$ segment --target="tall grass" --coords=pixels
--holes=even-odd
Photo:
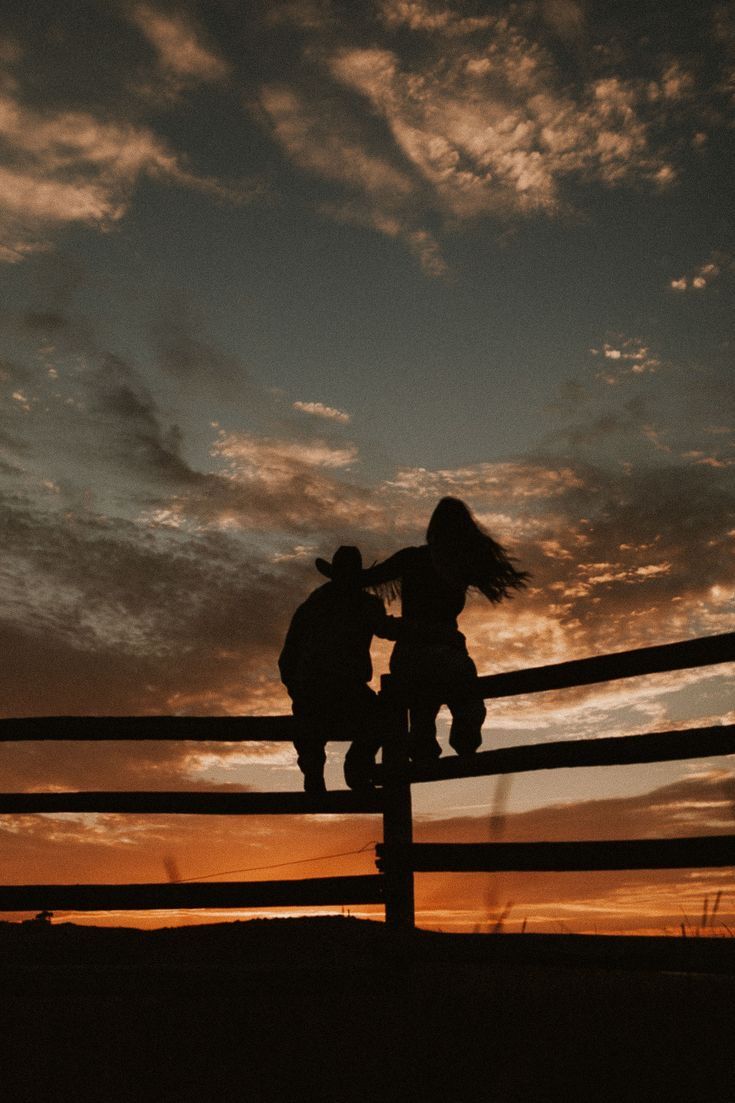
[[[704,896],[700,920],[697,924],[692,924],[687,915],[683,913],[685,922],[681,923],[679,928],[681,937],[733,937],[734,933],[731,927],[723,921],[715,926],[715,919],[719,910],[723,893],[721,888],[715,895],[711,904],[709,895]]]

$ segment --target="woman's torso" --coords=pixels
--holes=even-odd
[[[439,574],[433,562],[429,545],[404,549],[401,579],[402,615],[407,621],[428,623],[456,627],[456,621],[465,604],[465,587],[448,581]]]

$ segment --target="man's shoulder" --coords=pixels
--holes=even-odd
[[[317,610],[325,604],[328,600],[331,583],[326,583],[313,590],[300,604],[295,611],[294,616],[303,616]]]

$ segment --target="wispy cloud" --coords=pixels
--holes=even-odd
[[[137,182],[145,176],[235,202],[251,198],[254,190],[248,185],[230,185],[193,171],[183,159],[149,129],[136,123],[100,118],[88,111],[40,111],[24,104],[15,91],[0,91],[0,138],[5,148],[5,162],[0,171],[0,260],[13,263],[38,250],[47,249],[57,232],[67,225],[83,224],[105,232],[127,214]]]
[[[228,75],[230,67],[215,51],[204,44],[202,33],[185,14],[163,11],[146,4],[138,4],[131,9],[131,17],[133,21],[156,50],[162,67],[175,77],[185,81],[220,81]]]
[[[298,411],[328,420],[332,420],[344,424],[348,424],[351,420],[351,415],[346,412],[319,402],[306,402],[298,400],[292,403],[292,407]]]
[[[403,239],[429,275],[442,275],[447,270],[438,245],[429,231],[418,224],[413,207],[417,183],[390,157],[370,149],[357,124],[338,108],[329,108],[285,86],[267,86],[261,90],[261,105],[272,126],[273,135],[291,159],[302,169],[343,188],[348,196],[321,201],[320,210],[339,221],[367,226],[387,236]]]
[[[304,65],[319,75],[320,87],[312,79],[262,88],[261,100],[278,142],[298,167],[346,189],[348,198],[324,200],[322,209],[331,216],[360,223],[407,242],[429,275],[447,274],[434,222],[438,219],[444,231],[476,218],[489,218],[505,221],[540,214],[552,217],[573,209],[572,185],[600,183],[610,188],[638,184],[656,190],[669,186],[677,177],[677,167],[661,134],[661,121],[691,94],[693,76],[679,63],[668,60],[655,76],[636,77],[596,62],[594,50],[575,85],[555,54],[554,43],[578,43],[587,32],[583,9],[573,0],[546,0],[539,23],[517,8],[472,16],[458,5],[425,3],[420,0],[387,0],[379,6],[379,24],[371,45],[350,43],[349,24],[322,37],[319,25],[304,52]],[[397,46],[396,31],[415,36],[415,50]],[[385,127],[382,139],[373,122],[377,116]]]
[[[242,479],[254,474],[260,477],[271,477],[276,481],[287,478],[294,468],[311,467],[334,469],[350,467],[357,459],[357,448],[353,445],[335,445],[325,441],[312,441],[276,440],[256,437],[248,434],[222,432],[219,439],[212,449],[214,455],[225,458],[228,462],[231,476]]]

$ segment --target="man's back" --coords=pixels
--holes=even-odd
[[[294,742],[306,792],[323,792],[325,787],[323,772],[326,759],[326,744],[329,740],[350,738],[352,742],[344,761],[345,780],[352,789],[372,789],[376,755],[382,743],[384,726],[380,701],[368,684],[372,676],[370,646],[373,635],[388,639],[397,639],[401,623],[399,619],[388,616],[380,599],[363,591],[362,559],[358,547],[342,546],[335,553],[331,563],[317,558],[316,567],[331,580],[313,592],[294,613],[279,660],[281,677],[292,699],[292,710],[297,722]]]
[[[313,592],[294,614],[279,661],[282,680],[292,694],[316,689],[321,685],[328,691],[330,683],[367,684],[372,676],[370,646],[373,635],[395,640],[400,622],[386,614],[382,600],[355,587],[345,587],[329,582]]]

